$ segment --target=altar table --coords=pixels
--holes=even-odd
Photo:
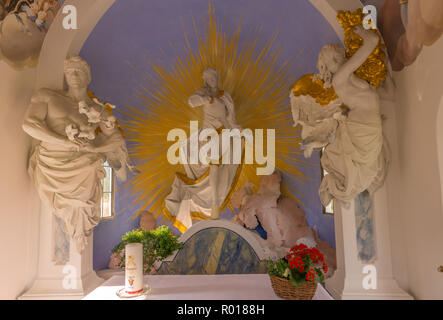
[[[152,288],[150,295],[142,296],[124,300],[281,300],[273,291],[268,274],[230,274],[222,275],[146,275],[143,282]],[[89,294],[82,299],[87,300],[116,300],[120,299],[116,294],[117,290],[124,287],[124,275],[113,276]],[[313,300],[332,300],[332,298],[326,290],[319,284]]]

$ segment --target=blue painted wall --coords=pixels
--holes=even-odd
[[[90,88],[99,97],[115,104],[122,109],[127,105],[139,106],[134,92],[142,81],[142,73],[151,71],[147,60],[166,65],[172,63],[177,56],[184,56],[184,31],[192,37],[193,33],[192,16],[196,19],[197,24],[201,24],[208,12],[208,0],[117,0],[101,20],[87,40],[80,54],[91,64],[93,81]],[[328,23],[314,7],[306,0],[212,0],[217,20],[225,19],[235,28],[242,17],[244,34],[258,26],[262,27],[263,38],[269,38],[278,30],[277,42],[283,46],[281,56],[283,60],[296,60],[293,72],[298,76],[316,71],[317,54],[324,44],[340,42]],[[121,235],[138,225],[138,221],[130,220],[137,211],[137,207],[123,210],[132,201],[124,196],[124,191],[120,190],[116,194],[115,211],[120,213],[112,221],[102,221],[94,230],[94,269],[106,269],[109,259],[110,251],[119,242]],[[321,237],[335,247],[333,216],[322,215],[322,209],[317,192],[321,176],[318,154],[314,154],[302,170],[313,179],[309,182],[290,181],[297,187],[298,196],[304,203],[309,226],[317,225]],[[220,217],[229,218],[233,215],[226,209]],[[117,117],[123,118],[123,114],[116,112]],[[131,65],[140,70],[135,72]]]

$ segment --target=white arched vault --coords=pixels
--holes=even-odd
[[[362,7],[362,3],[358,0],[310,0],[311,4],[317,9],[330,24],[336,33],[341,42],[345,41],[344,40],[344,35],[343,30],[337,19],[337,12],[340,10],[350,10],[352,11]]]
[[[63,67],[63,63],[66,57],[78,54],[89,36],[106,11],[112,6],[115,0],[104,0],[84,1],[66,0],[54,20],[45,38],[41,51],[37,68],[37,72],[36,89],[47,87],[55,89],[63,89],[64,80]],[[76,9],[78,22],[77,29],[66,30],[63,26],[63,20],[65,17],[62,8],[72,4]]]
[[[65,0],[63,7],[70,5],[75,6],[77,12],[78,24],[78,29],[74,30],[67,30],[63,28],[63,20],[65,16],[62,10],[59,11],[47,34],[41,50],[37,71],[36,88],[48,87],[56,89],[63,89],[63,61],[68,57],[79,53],[88,37],[107,10],[114,4],[115,0],[103,0],[85,1]],[[319,11],[330,24],[342,42],[344,37],[342,29],[336,18],[336,14],[338,10],[353,10],[362,6],[359,0],[310,0],[311,4]]]

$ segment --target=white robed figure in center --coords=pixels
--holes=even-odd
[[[231,142],[227,145],[222,143],[221,134],[223,129],[241,129],[235,118],[234,104],[230,94],[219,89],[219,75],[216,69],[208,68],[203,73],[204,86],[188,98],[189,105],[194,108],[203,107],[204,117],[202,125],[197,131],[191,132],[191,136],[182,144],[180,152],[182,162],[187,175],[177,174],[172,185],[172,190],[165,200],[165,206],[163,211],[166,217],[170,219],[181,232],[185,232],[192,224],[192,218],[200,219],[217,218],[224,206],[226,199],[230,193],[239,168],[239,164],[233,164],[233,157],[239,159],[239,155],[234,155]],[[201,148],[211,139],[210,131],[217,132],[218,136],[212,138],[218,140],[218,151],[215,155],[209,150],[202,151]],[[207,155],[205,161],[191,161],[192,147],[196,154],[203,153]],[[229,164],[222,163],[221,158],[229,154]],[[198,146],[190,141],[199,141]],[[207,137],[203,141],[198,138]]]

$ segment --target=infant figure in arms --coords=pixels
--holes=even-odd
[[[68,91],[43,88],[34,94],[24,119],[23,130],[37,141],[31,153],[28,170],[43,203],[57,217],[63,222],[64,232],[75,241],[78,253],[82,253],[87,243],[87,238],[100,220],[100,209],[102,193],[101,179],[106,176],[102,165],[106,160],[116,171],[117,178],[125,180],[127,169],[134,170],[130,162],[124,140],[116,124],[116,120],[97,99],[91,99],[88,93],[87,87],[91,81],[90,67],[81,57],[75,56],[65,61],[64,70]]]

